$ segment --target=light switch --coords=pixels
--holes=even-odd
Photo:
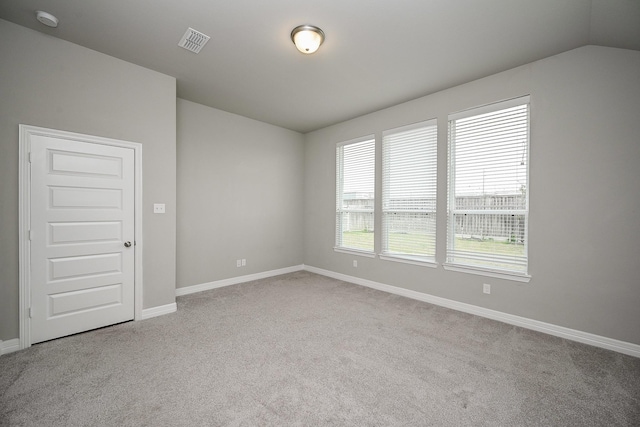
[[[154,204],[154,213],[159,214],[164,214],[165,212],[165,204]]]

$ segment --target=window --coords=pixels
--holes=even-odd
[[[527,249],[528,239],[528,206],[529,100],[528,96],[457,113],[449,116],[449,147],[447,263],[451,266],[460,266],[487,272],[506,273],[509,277],[520,276],[527,277],[528,263]]]
[[[382,259],[386,256],[418,261],[435,262],[437,149],[437,128],[436,119],[383,132],[382,149]]]
[[[336,249],[344,249],[369,252],[373,253],[374,249],[375,153],[375,140],[373,136],[366,137],[338,144],[336,150]]]

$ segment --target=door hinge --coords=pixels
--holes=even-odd
[[[32,307],[29,307],[29,318],[32,318],[33,316],[33,312]]]
[[[33,235],[31,230],[29,230],[28,233],[28,240],[31,241],[32,239],[32,237]]]

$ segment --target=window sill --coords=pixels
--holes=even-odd
[[[438,263],[434,261],[430,261],[422,259],[416,257],[416,258],[400,256],[385,254],[379,254],[379,258],[382,260],[397,262],[415,265],[433,268],[438,268]]]
[[[532,279],[530,275],[522,273],[511,272],[492,270],[461,265],[446,263],[443,266],[445,270],[453,271],[484,276],[503,279],[527,283]]]
[[[375,258],[375,253],[373,252],[366,251],[354,249],[342,248],[338,247],[334,247],[334,251],[336,252],[366,257],[371,258]]]

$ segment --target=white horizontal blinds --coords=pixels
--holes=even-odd
[[[336,154],[337,159],[336,198],[336,248],[359,250],[373,252],[374,248],[375,156],[375,140],[373,136],[340,144],[338,144]]]
[[[437,150],[437,130],[436,119],[401,128],[383,132],[382,151],[383,184],[382,197],[383,254],[402,257],[435,261],[436,203]]]
[[[528,173],[529,127],[529,97],[524,97],[449,116],[449,139],[450,157],[449,180],[447,262],[481,268],[527,274]]]

